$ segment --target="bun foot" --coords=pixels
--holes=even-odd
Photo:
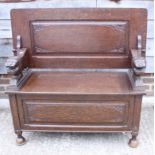
[[[20,145],[24,145],[26,142],[25,138],[23,136],[19,136],[18,138],[17,136],[16,143],[16,144],[20,146]]]
[[[129,141],[129,143],[128,143],[131,148],[137,148],[139,143],[138,144],[138,140],[136,139],[131,138]]]

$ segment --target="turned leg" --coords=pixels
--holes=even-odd
[[[26,142],[25,138],[22,136],[22,131],[18,131],[16,132],[17,136],[16,143],[18,145],[24,145]]]
[[[132,134],[132,136],[130,140],[129,141],[129,146],[133,148],[136,148],[138,146],[138,142],[137,138],[138,134]]]

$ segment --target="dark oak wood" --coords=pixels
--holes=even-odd
[[[128,45],[127,39],[128,35],[127,33],[128,29],[128,22],[124,21],[92,21],[94,20],[88,21],[77,21],[79,19],[76,19],[76,21],[38,21],[31,22],[31,30],[33,51],[32,55],[46,55],[44,54],[53,55],[60,55],[58,54],[64,55],[68,54],[73,55],[78,54],[82,55],[89,54],[108,54],[112,54],[116,53],[117,54],[121,54],[125,55],[127,51]],[[48,42],[49,40],[51,43],[50,45]],[[61,45],[62,46],[57,46],[57,44]]]
[[[128,93],[130,92],[132,88],[130,88],[130,82],[128,78],[128,74],[125,72],[74,72],[42,72],[36,73],[36,72],[31,74],[31,76],[27,81],[26,85],[22,87],[20,91],[23,92],[45,92],[56,93],[67,94],[65,93],[72,94],[117,94]],[[47,81],[46,83],[44,82]]]
[[[25,139],[22,135],[22,131],[70,132],[130,132],[132,136],[129,142],[129,146],[134,147],[138,145],[137,139],[139,127],[141,108],[141,104],[142,96],[145,94],[143,84],[140,76],[145,69],[146,63],[145,57],[146,39],[146,33],[147,13],[145,9],[17,9],[11,11],[14,49],[14,56],[8,59],[6,65],[8,69],[8,73],[15,75],[7,90],[9,96],[15,131],[17,135],[17,145],[25,144]]]
[[[112,131],[128,131],[132,124],[133,102],[133,98],[131,99],[128,95],[124,100],[123,96],[117,96],[117,101],[114,96],[110,95],[109,96],[95,95],[69,95],[67,98],[67,95],[38,95],[34,94],[25,96],[21,95],[18,96],[19,109],[19,113],[21,120],[21,125],[24,130],[31,129],[35,129],[40,130],[44,129],[48,131],[63,131],[67,132],[71,131],[78,132],[100,132],[107,131],[105,132]],[[113,113],[113,115],[110,114]]]
[[[35,68],[127,68],[132,66],[130,62],[131,56],[130,49],[137,49],[137,35],[142,35],[142,48],[145,49],[146,47],[146,26],[147,22],[146,18],[147,14],[145,9],[84,9],[32,9],[28,10],[26,9],[18,10],[12,10],[11,14],[12,20],[13,38],[20,34],[22,38],[22,46],[27,48],[28,50],[30,62],[29,61],[29,66]],[[16,41],[14,38],[14,49],[16,46]]]

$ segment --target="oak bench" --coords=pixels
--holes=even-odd
[[[11,11],[11,15],[13,39],[13,51],[14,55],[7,60],[6,65],[8,73],[14,75],[7,89],[7,93],[9,96],[15,132],[17,135],[17,145],[25,144],[25,139],[22,135],[22,131],[68,132],[130,132],[132,136],[129,142],[130,147],[135,147],[139,144],[137,140],[140,118],[142,97],[145,93],[142,81],[140,77],[145,71],[146,62],[145,58],[146,48],[146,39],[147,13],[145,9],[102,9],[92,8],[88,9],[84,8],[80,9],[15,9]]]

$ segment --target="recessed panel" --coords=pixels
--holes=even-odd
[[[124,54],[127,52],[128,48],[128,22],[126,21],[32,21],[31,24],[31,38],[32,42],[33,54],[50,54],[57,55],[69,53],[70,54],[106,54],[114,53],[119,54]]]
[[[55,102],[47,100],[42,100],[40,101],[36,100],[30,101],[32,100],[24,100],[23,104],[25,111],[24,113],[25,117],[25,123],[32,124],[42,124],[46,123],[53,124],[64,124],[68,125],[70,124],[74,125],[78,124],[89,125],[119,125],[127,124],[128,120],[127,121],[128,116],[128,112],[127,107],[128,109],[128,104],[127,102],[115,101],[105,101],[97,102],[99,103],[89,101],[89,102],[86,101],[82,102],[77,101]]]

